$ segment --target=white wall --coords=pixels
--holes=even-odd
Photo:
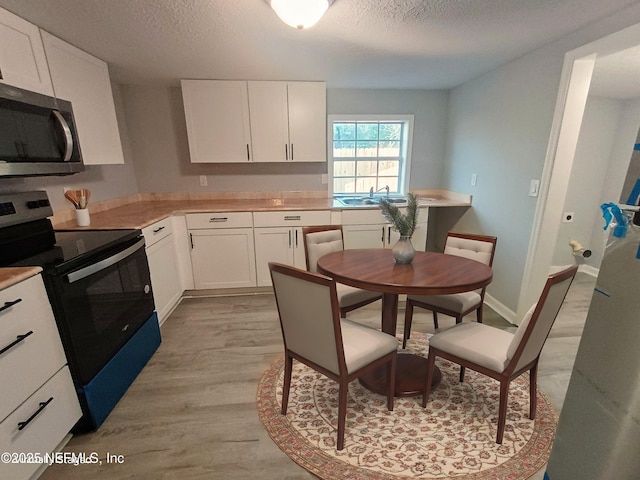
[[[550,138],[565,53],[611,33],[640,22],[640,5],[636,4],[618,14],[583,28],[564,38],[492,71],[451,91],[446,155],[443,187],[455,191],[469,190],[473,195],[473,208],[464,215],[455,227],[457,230],[497,235],[498,239],[494,264],[494,280],[488,288],[488,295],[498,301],[504,309],[503,314],[512,313],[515,321],[518,311],[526,311],[520,293],[538,199],[526,196],[530,180],[541,178],[550,144]],[[478,173],[477,187],[469,189],[469,181],[472,173]],[[560,210],[565,206],[563,202],[552,207]]]
[[[140,192],[275,191],[327,191],[327,185],[322,184],[322,174],[327,172],[327,164],[190,164],[187,135],[180,89],[148,86],[122,86],[132,152]],[[398,113],[415,115],[411,188],[439,188],[444,159],[444,142],[446,123],[447,91],[385,90],[329,89],[327,93],[327,113]],[[207,175],[209,186],[201,187],[199,181],[199,175]]]

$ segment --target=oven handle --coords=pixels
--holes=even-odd
[[[145,242],[143,238],[131,246],[112,256],[91,265],[70,273],[66,276],[69,283],[73,283],[107,268],[117,263],[131,255],[144,246]]]
[[[56,110],[52,110],[52,113],[61,128],[64,139],[65,151],[63,161],[68,162],[71,158],[73,151],[73,139],[72,134],[70,128],[68,124],[60,112]]]

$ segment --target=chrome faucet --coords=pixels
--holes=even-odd
[[[374,187],[372,186],[369,193],[370,198],[372,198],[374,194],[383,190],[386,190],[386,195],[388,198],[389,194],[389,190],[390,190],[388,185],[385,185],[385,186],[379,189],[374,192]]]

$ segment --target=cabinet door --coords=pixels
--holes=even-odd
[[[0,82],[21,88],[52,96],[53,90],[39,28],[8,11],[0,8]]]
[[[204,289],[246,287],[254,287],[256,283],[253,230],[252,228],[239,228],[237,229],[216,229],[194,230],[190,231],[192,246],[191,254],[195,288]]]
[[[343,225],[343,232],[345,249],[372,248],[384,248],[387,243],[386,241],[387,235],[387,226],[380,224],[376,224],[374,225]]]
[[[249,107],[251,115],[251,135],[254,158],[255,162],[281,162],[290,160],[290,155],[287,98],[287,82],[280,82],[248,81],[249,97]]]
[[[326,130],[327,126],[326,113],[326,87],[324,82],[288,82],[289,139],[290,145],[290,159],[296,162],[326,162]]]
[[[247,162],[251,160],[251,136],[249,118],[249,107],[246,81],[181,80],[182,91],[191,162],[196,163],[222,163]]]
[[[257,279],[258,286],[267,286],[271,285],[271,280],[268,265],[269,262],[276,262],[294,266],[295,229],[288,227],[262,227],[264,228],[254,228],[256,257]]]
[[[174,248],[173,235],[169,235],[147,248],[147,254],[151,278],[154,299],[159,322],[161,325],[180,298],[182,293]]]
[[[80,145],[84,163],[88,165],[109,164],[123,164],[124,160],[107,63],[45,32],[41,32],[56,97],[71,101],[77,128]]]

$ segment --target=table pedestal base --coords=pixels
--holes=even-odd
[[[426,377],[427,361],[424,357],[412,354],[400,353],[397,355],[396,368],[395,397],[400,397],[422,395],[424,388],[424,384]],[[379,368],[362,376],[359,380],[362,385],[369,390],[382,395],[387,395],[387,380],[386,375],[387,367],[384,365]],[[436,387],[441,382],[441,372],[436,365],[433,376],[432,387]]]

